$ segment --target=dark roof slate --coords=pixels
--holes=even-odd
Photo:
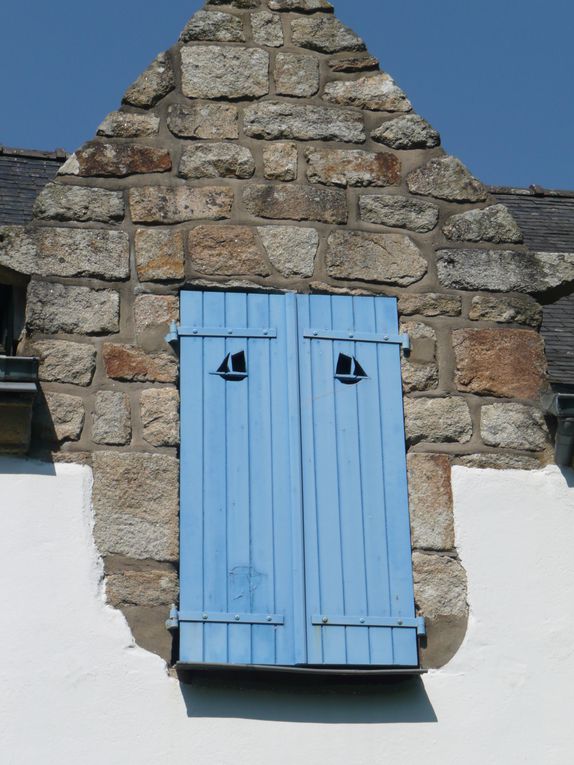
[[[23,225],[31,220],[34,202],[38,194],[48,182],[53,179],[67,156],[64,151],[46,152],[16,149],[9,149],[0,147],[0,225]]]
[[[574,253],[574,192],[549,191],[534,187],[528,190],[518,189],[491,189],[498,201],[506,205],[512,213],[523,231],[526,245],[533,251],[546,252]],[[574,293],[561,298],[555,302],[544,306],[544,317],[541,331],[545,341],[550,382],[557,385],[574,385]]]
[[[567,252],[574,253],[574,192],[551,192],[507,189],[502,193],[498,190],[494,190],[496,199],[508,207],[517,221],[523,232],[527,246],[534,251],[553,252]]]

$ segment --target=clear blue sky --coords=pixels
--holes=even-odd
[[[441,131],[446,149],[461,158],[485,182],[503,185],[528,186],[532,183],[555,188],[574,189],[574,0],[338,0],[334,0],[338,17],[356,30],[412,99],[416,109]],[[0,19],[0,65],[2,93],[0,144],[45,150],[60,147],[72,150],[90,137],[105,114],[118,106],[124,90],[157,53],[173,44],[185,22],[202,4],[201,0],[22,0],[3,4]]]

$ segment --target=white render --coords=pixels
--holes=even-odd
[[[572,760],[574,693],[574,488],[574,475],[551,467],[535,472],[453,469],[457,546],[468,574],[471,615],[467,639],[450,665],[424,678],[424,692],[409,684],[385,687],[367,694],[256,690],[180,686],[159,658],[135,646],[123,615],[106,605],[101,585],[102,570],[92,538],[91,469],[75,465],[46,466],[30,461],[0,458],[0,567],[2,586],[0,629],[0,762],[4,765],[190,765],[368,765],[386,762],[481,765],[564,765]]]

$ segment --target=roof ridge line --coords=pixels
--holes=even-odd
[[[29,158],[56,160],[65,161],[69,156],[68,152],[62,148],[58,148],[52,151],[45,151],[32,149],[7,147],[0,144],[0,156],[28,157]]]

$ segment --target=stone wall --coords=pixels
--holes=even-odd
[[[366,50],[362,40],[337,20],[327,0],[212,0],[188,22],[176,46],[157,57],[126,93],[120,110],[105,117],[94,139],[78,150],[38,198],[32,225],[0,231],[0,263],[29,275],[27,330],[20,352],[39,356],[43,398],[36,414],[35,453],[94,466],[95,539],[105,562],[109,601],[123,610],[141,644],[169,658],[169,638],[163,626],[168,605],[177,598],[178,524],[178,359],[163,339],[169,322],[177,319],[180,288],[232,288],[397,296],[404,329],[414,344],[403,368],[417,605],[429,621],[426,665],[440,666],[454,654],[467,627],[466,578],[455,549],[450,481],[451,465],[532,469],[549,460],[548,431],[537,400],[546,383],[543,345],[538,333],[542,310],[534,298],[574,277],[574,269],[563,256],[529,254],[513,217],[458,160],[443,153],[438,133],[414,112],[408,98]]]

